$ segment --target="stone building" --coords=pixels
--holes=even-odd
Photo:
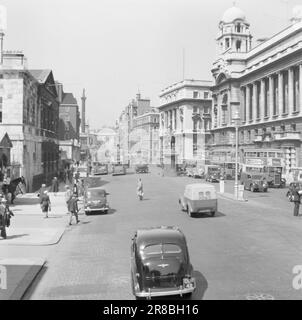
[[[268,39],[261,40],[253,47],[250,25],[243,11],[235,6],[225,12],[219,24],[219,34],[217,38],[217,44],[218,56],[213,65],[212,72],[215,79],[215,84],[212,89],[213,95],[211,155],[213,162],[235,162],[235,118],[240,115],[239,136],[240,163],[249,165],[282,167],[284,172],[288,172],[293,168],[302,165],[301,135],[302,125],[302,30],[301,11],[296,10],[291,25]]]
[[[99,162],[108,164],[117,162],[117,151],[116,147],[117,143],[117,135],[116,131],[112,128],[107,127],[109,128],[104,127],[96,132],[97,136],[98,145],[97,156],[97,161]]]
[[[80,116],[79,106],[76,99],[72,93],[65,93],[62,84],[56,83],[58,94],[58,98],[60,103],[59,110],[59,143],[60,147],[61,169],[62,170],[69,166],[74,162],[80,162],[80,125],[81,121]]]
[[[136,99],[132,99],[132,100],[128,105],[122,112],[117,121],[116,127],[118,135],[117,142],[117,151],[118,157],[117,162],[125,164],[130,164],[130,137],[133,126],[134,120],[135,118],[148,112],[152,109],[151,107],[151,103],[150,99],[143,99],[140,93],[136,94]]]
[[[153,110],[141,115],[136,117],[133,122],[133,127],[130,136],[130,153],[131,163],[134,164],[142,163],[145,164],[160,164],[159,139],[159,129],[160,115],[157,110],[153,109]]]
[[[161,115],[159,136],[160,136],[161,163],[170,168],[175,169],[177,164],[191,163],[192,162],[204,165],[207,159],[206,145],[210,136],[211,120],[211,109],[212,103],[211,90],[212,82],[200,80],[185,80],[170,86],[162,91],[160,95],[160,102],[159,111]]]

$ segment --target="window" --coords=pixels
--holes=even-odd
[[[204,92],[204,99],[209,99],[209,92]]]
[[[241,31],[241,25],[238,23],[236,26],[236,32],[240,33]]]
[[[199,92],[198,91],[194,91],[193,94],[193,98],[195,99],[199,98]]]
[[[3,105],[3,97],[0,97],[0,123],[2,123],[2,119]]]
[[[238,40],[236,42],[236,51],[239,52],[241,51],[241,42],[242,41]]]
[[[291,127],[292,131],[296,131],[296,124],[292,124]]]
[[[227,50],[230,46],[230,41],[227,37],[227,39],[225,39],[225,47]]]
[[[288,111],[288,72],[284,72],[283,75],[283,106],[283,114],[286,114]]]
[[[269,152],[268,155],[268,157],[273,158],[275,158],[276,154],[275,152]]]
[[[294,99],[293,112],[296,112],[298,110],[299,104],[299,78],[300,76],[299,67],[295,67],[293,70],[294,84]]]

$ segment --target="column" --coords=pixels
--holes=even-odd
[[[246,111],[246,105],[245,90],[247,90],[243,87],[241,88],[240,103],[240,112],[241,122],[244,123],[246,122],[246,117],[245,119]]]
[[[279,112],[278,111],[279,117],[283,114],[283,103],[284,99],[283,94],[283,74],[281,71],[278,75],[278,96]]]
[[[258,117],[257,114],[257,96],[258,92],[257,83],[255,83],[257,82],[253,83],[253,122],[255,122]]]
[[[288,94],[289,98],[288,113],[291,114],[292,114],[293,110],[294,98],[294,83],[293,74],[293,70],[291,67],[288,71]]]
[[[274,89],[273,80],[273,76],[271,76],[273,75],[269,76],[269,118],[272,119],[273,119],[273,114],[274,114],[273,110],[274,106],[273,107],[274,101]]]
[[[250,106],[251,108],[250,103],[250,88],[247,84],[246,89],[246,123],[248,124],[250,120]]]
[[[301,114],[302,112],[302,64],[300,65],[299,66],[299,108]]]
[[[261,79],[260,100],[260,118],[262,123],[264,121],[265,109],[264,111],[265,107],[265,79]]]

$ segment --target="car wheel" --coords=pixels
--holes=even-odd
[[[88,216],[90,215],[90,213],[85,211],[85,215]]]
[[[188,206],[188,214],[190,218],[191,216],[192,218],[193,214],[190,208]]]
[[[253,187],[251,184],[250,189],[251,192],[255,192],[254,185]]]
[[[211,214],[212,218],[213,217],[216,215],[216,211],[213,211]]]

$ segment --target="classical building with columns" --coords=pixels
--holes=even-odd
[[[219,33],[217,39],[218,59],[213,63],[212,73],[215,79],[215,85],[212,89],[213,96],[212,123],[211,157],[214,162],[235,162],[235,116],[240,114],[239,135],[240,162],[244,164],[282,167],[285,173],[295,167],[302,166],[301,134],[302,129],[302,27],[301,10],[295,10],[291,25],[268,39],[261,39],[253,48],[250,26],[242,10],[234,6],[225,12],[219,24]]]
[[[160,102],[159,111],[161,115],[160,126],[160,143],[161,163],[168,168],[175,169],[176,165],[191,162],[205,164],[207,156],[206,153],[206,145],[210,137],[211,119],[211,108],[212,104],[211,87],[214,84],[210,81],[198,80],[185,80],[170,86],[162,91],[160,95]]]

